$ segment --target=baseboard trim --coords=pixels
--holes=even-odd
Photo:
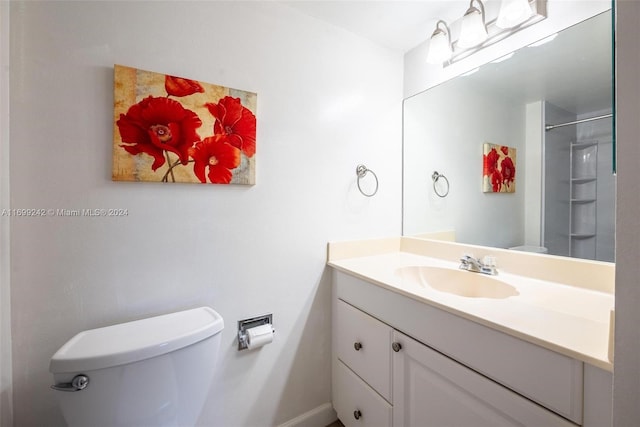
[[[331,403],[325,403],[297,417],[282,424],[277,427],[326,427],[337,420],[337,416],[335,411],[333,408]]]

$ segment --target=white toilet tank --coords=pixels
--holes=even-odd
[[[116,325],[80,332],[65,344],[55,353],[50,362],[50,371],[54,377],[54,390],[65,419],[70,427],[161,426],[194,426],[201,412],[211,384],[224,325],[222,317],[208,306]]]
[[[517,246],[508,248],[508,249],[513,250],[527,252],[535,253],[546,254],[548,253],[548,249],[545,247],[530,245],[524,245],[520,246]]]

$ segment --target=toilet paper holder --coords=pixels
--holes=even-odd
[[[243,350],[248,348],[247,330],[255,327],[268,324],[271,325],[273,324],[273,314],[267,314],[261,316],[240,320],[238,322],[238,350]],[[275,333],[275,329],[272,329],[274,333]]]

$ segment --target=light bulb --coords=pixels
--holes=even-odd
[[[462,18],[460,37],[457,44],[460,48],[468,48],[476,46],[485,41],[488,36],[484,21],[483,13],[477,8],[470,5],[470,7]]]
[[[437,22],[435,31],[433,32],[429,42],[429,48],[426,60],[428,63],[435,64],[441,64],[450,59],[453,53],[452,51],[447,24],[441,20]]]
[[[433,64],[441,64],[446,61],[450,59],[452,55],[452,51],[447,34],[443,31],[438,29],[432,36],[429,43],[429,50],[427,56],[427,62]]]
[[[502,0],[500,9],[496,23],[497,26],[504,29],[512,28],[527,21],[533,14],[530,6],[528,0]]]

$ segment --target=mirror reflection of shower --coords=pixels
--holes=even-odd
[[[612,114],[610,109],[591,111],[569,112],[549,103],[545,103],[544,110],[545,123],[544,143],[543,184],[544,188],[542,244],[547,248],[550,254],[605,261],[614,261],[615,213],[615,176],[612,172],[613,156]]]

